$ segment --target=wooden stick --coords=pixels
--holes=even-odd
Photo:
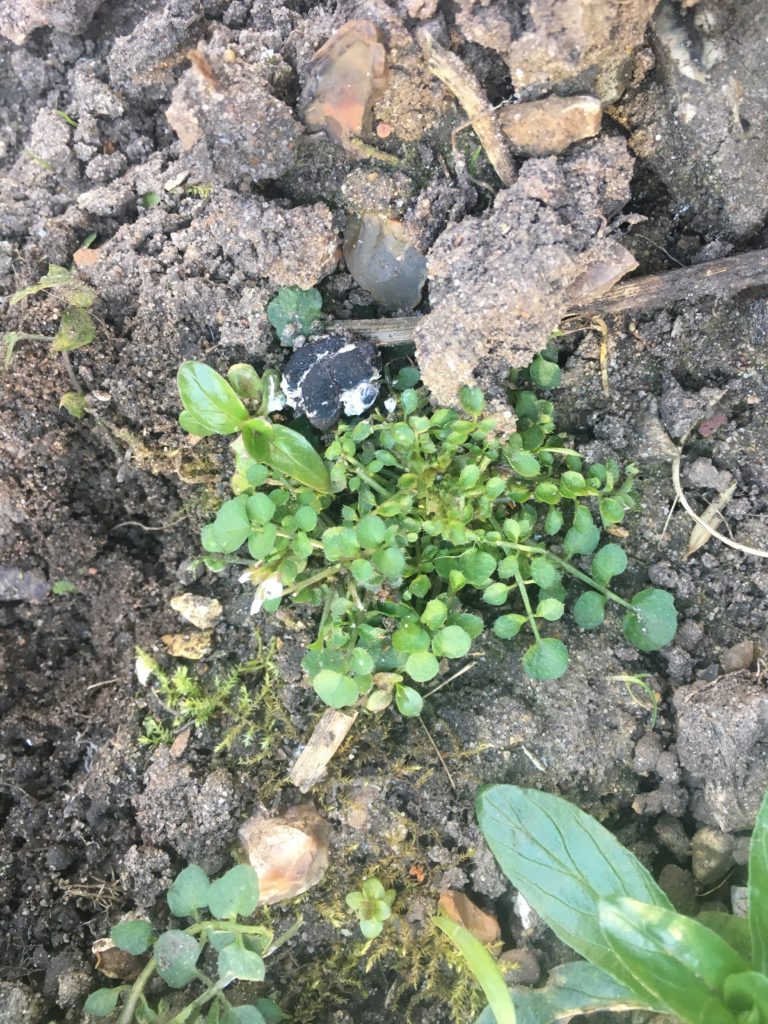
[[[585,304],[568,309],[566,317],[590,317],[596,315],[608,315],[662,308],[680,301],[692,304],[706,297],[726,298],[753,287],[768,287],[768,250],[758,250],[692,266],[637,278],[617,284],[604,295]],[[381,346],[413,344],[414,330],[421,317],[405,317],[382,319],[337,321],[333,325]]]
[[[329,708],[324,713],[316,725],[308,742],[289,772],[289,780],[304,794],[324,777],[328,764],[349,732],[357,717],[357,712],[350,713]]]

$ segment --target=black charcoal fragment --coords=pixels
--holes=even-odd
[[[336,423],[342,412],[348,416],[358,416],[371,407],[378,397],[381,363],[377,348],[365,341],[354,342],[341,335],[331,335],[320,340],[308,343],[293,353],[283,370],[282,388],[288,402],[298,414],[305,414],[312,425],[320,429],[326,429]]]

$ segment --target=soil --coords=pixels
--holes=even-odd
[[[299,669],[313,623],[292,611],[249,617],[249,597],[232,572],[211,574],[194,567],[201,526],[228,490],[229,451],[214,439],[193,445],[179,430],[175,373],[180,362],[280,364],[286,358],[265,318],[266,305],[281,285],[320,286],[325,310],[339,319],[375,315],[375,304],[339,261],[345,217],[374,209],[402,219],[429,263],[423,336],[460,348],[468,332],[476,351],[462,371],[486,381],[546,342],[597,239],[620,239],[646,274],[765,245],[767,151],[762,0],[665,1],[646,30],[653,3],[621,4],[626,40],[600,20],[593,38],[536,63],[543,31],[570,32],[580,2],[540,3],[534,23],[525,3],[419,0],[130,0],[124,3],[1,1],[0,284],[4,330],[54,335],[63,304],[55,291],[10,306],[9,296],[96,239],[78,278],[95,289],[96,342],[61,359],[40,340],[20,341],[0,384],[0,1022],[81,1021],[84,998],[100,983],[90,948],[127,911],[138,910],[163,923],[163,891],[190,860],[215,873],[230,864],[240,824],[255,811],[277,812],[302,800],[286,776],[322,710]],[[750,293],[564,329],[559,341],[562,382],[554,396],[558,421],[584,455],[638,463],[638,507],[627,521],[628,588],[657,585],[673,592],[681,618],[676,640],[656,655],[629,648],[615,619],[596,635],[563,625],[573,664],[557,684],[527,680],[515,645],[484,640],[476,665],[429,701],[423,719],[445,763],[441,765],[421,723],[392,715],[360,718],[311,797],[332,828],[330,867],[321,885],[271,914],[277,927],[304,916],[299,932],[270,962],[267,989],[301,1024],[471,1021],[482,1000],[428,922],[442,890],[462,890],[499,919],[504,947],[534,954],[542,973],[571,956],[544,927],[523,928],[513,896],[474,824],[473,795],[483,782],[513,782],[563,794],[601,819],[690,906],[730,906],[730,884],[744,884],[744,845],[768,781],[768,562],[712,541],[685,558],[692,522],[674,503],[669,443],[684,444],[683,486],[700,511],[732,480],[737,484],[722,527],[740,544],[768,548],[768,298]],[[420,24],[462,58],[492,102],[592,90],[609,106],[600,136],[555,157],[523,162],[517,184],[503,190],[470,131],[450,135],[465,119],[452,94],[429,72],[413,33]],[[354,18],[374,20],[389,53],[389,73],[374,99],[368,144],[399,159],[398,169],[303,127],[296,109],[311,55],[342,25]],[[152,685],[134,673],[137,645],[171,667],[163,636],[196,632],[170,607],[171,598],[190,591],[222,602],[209,653],[188,667],[208,686],[242,664],[253,715],[245,728],[225,712],[172,746],[174,723]],[[396,922],[367,953],[342,900],[373,873],[398,890]],[[691,840],[705,828],[734,837],[717,890],[692,874]],[[58,403],[74,387],[85,392],[90,412],[78,421]],[[506,340],[527,289],[535,317]],[[657,719],[646,692],[616,679],[640,673],[658,696]]]

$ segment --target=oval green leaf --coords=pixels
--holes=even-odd
[[[395,701],[398,709],[404,717],[415,717],[421,714],[424,703],[423,699],[419,693],[411,687],[400,684],[397,684],[395,688]]]
[[[231,386],[223,377],[206,364],[193,361],[182,363],[177,374],[178,388],[183,405],[192,418],[209,432],[226,435],[238,432],[242,423],[248,419],[248,411]]]
[[[566,672],[569,662],[567,649],[561,641],[555,638],[544,638],[535,642],[532,646],[528,648],[523,657],[523,666],[526,673],[532,678],[538,680],[551,680],[559,678]]]
[[[200,867],[196,865],[190,865],[179,873],[167,893],[167,902],[172,914],[178,917],[186,917],[193,916],[197,910],[207,907],[210,883],[206,872]]]
[[[257,907],[259,898],[259,885],[257,872],[249,865],[239,864],[229,870],[220,878],[210,884],[208,903],[211,914],[221,920],[236,916],[250,916]]]
[[[265,976],[265,966],[262,957],[256,953],[244,948],[235,941],[222,949],[218,955],[218,970],[220,980],[227,984],[234,980],[240,980],[256,982],[262,981]]]
[[[574,620],[581,629],[593,629],[601,625],[604,620],[606,599],[603,595],[593,591],[586,591],[580,595],[574,604],[572,612]]]
[[[153,933],[153,929],[150,921],[138,920],[120,922],[111,929],[110,936],[112,941],[118,948],[134,955],[139,955],[145,952],[151,945]]]
[[[158,975],[172,988],[182,988],[194,978],[197,964],[202,948],[195,938],[181,930],[169,930],[159,936],[154,947],[154,952]]]
[[[677,615],[672,594],[652,587],[638,593],[630,600],[634,610],[626,614],[623,621],[623,630],[626,637],[635,647],[642,651],[655,651],[671,642],[675,635],[677,627]]]
[[[354,679],[339,672],[331,670],[322,670],[312,678],[312,687],[323,702],[329,706],[338,709],[349,706],[355,703],[359,695],[358,689]]]
[[[405,670],[415,682],[425,682],[429,681],[435,677],[439,670],[439,665],[435,656],[427,651],[411,654],[408,658],[404,666]]]
[[[270,438],[258,431],[251,423],[242,426],[243,438],[246,448],[252,457],[296,481],[321,493],[331,493],[331,480],[328,466],[313,446],[301,433],[279,424],[273,423]]]
[[[91,1015],[99,1017],[104,1017],[110,1015],[115,1009],[119,1001],[122,994],[127,990],[128,986],[119,986],[114,988],[101,988],[96,990],[88,996],[83,1007],[84,1012]]]

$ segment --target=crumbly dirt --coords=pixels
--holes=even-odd
[[[612,106],[600,136],[555,158],[522,162],[516,185],[502,190],[470,130],[452,96],[430,75],[412,34],[419,24],[465,60],[494,104],[513,95],[515,54],[535,55],[542,31],[563,33],[556,7],[576,21],[581,4],[377,0],[134,0],[128,4],[0,0],[0,289],[3,330],[53,336],[63,307],[55,291],[9,306],[8,297],[56,264],[68,266],[93,232],[95,260],[78,273],[95,291],[96,342],[61,359],[41,340],[18,341],[0,393],[0,1022],[80,1022],[86,994],[99,984],[89,947],[126,912],[138,909],[163,926],[167,882],[191,859],[214,872],[230,864],[239,825],[254,812],[274,813],[299,801],[286,774],[321,711],[299,670],[313,621],[295,609],[250,618],[248,595],[233,570],[215,575],[191,567],[202,525],[227,491],[230,457],[223,440],[193,443],[177,429],[176,369],[182,360],[279,366],[286,358],[266,320],[266,306],[281,284],[317,285],[335,318],[377,315],[376,306],[340,261],[346,216],[374,210],[402,220],[432,267],[419,311],[434,340],[464,353],[485,384],[514,351],[543,347],[591,250],[620,239],[646,274],[765,244],[764,34],[750,28],[761,3],[700,1],[689,9],[667,0],[644,35],[652,3],[607,4],[593,38],[525,70],[515,98],[596,90]],[[768,774],[768,708],[765,685],[768,563],[713,541],[684,559],[691,522],[673,503],[669,443],[683,444],[683,482],[690,502],[703,510],[730,474],[737,486],[722,528],[744,545],[768,547],[768,299],[751,295],[561,327],[562,386],[553,395],[559,424],[587,456],[638,463],[638,507],[627,520],[628,591],[655,584],[674,592],[681,628],[669,648],[646,656],[627,646],[615,617],[596,635],[559,623],[573,667],[557,684],[526,679],[514,643],[481,642],[474,667],[429,700],[423,720],[445,761],[442,765],[420,722],[391,714],[359,720],[312,798],[331,826],[330,868],[321,885],[271,914],[277,930],[304,915],[300,930],[269,964],[268,989],[303,1024],[468,1023],[481,1002],[449,948],[428,924],[442,890],[462,890],[499,918],[504,948],[527,949],[545,972],[570,955],[542,926],[525,932],[508,886],[483,843],[472,812],[477,785],[504,780],[562,793],[606,822],[691,910],[700,898],[727,906],[727,885],[712,894],[692,874],[691,839],[705,827],[734,836],[730,883],[745,881],[743,850]],[[353,152],[302,126],[296,108],[313,52],[351,18],[372,19],[380,28],[390,63],[364,142],[385,158]],[[137,644],[171,667],[161,636],[193,631],[169,605],[184,591],[220,600],[211,654],[189,667],[205,689],[243,662],[254,661],[242,679],[254,709],[245,726],[225,711],[172,747],[173,722],[155,688],[133,672]],[[398,891],[395,915],[378,944],[366,952],[343,898],[371,873]],[[58,402],[77,386],[92,410],[77,421]],[[459,379],[440,372],[440,348],[426,370],[441,398]],[[644,674],[660,700],[654,726],[646,692],[615,677]],[[610,14],[621,6],[623,38],[610,34]]]

